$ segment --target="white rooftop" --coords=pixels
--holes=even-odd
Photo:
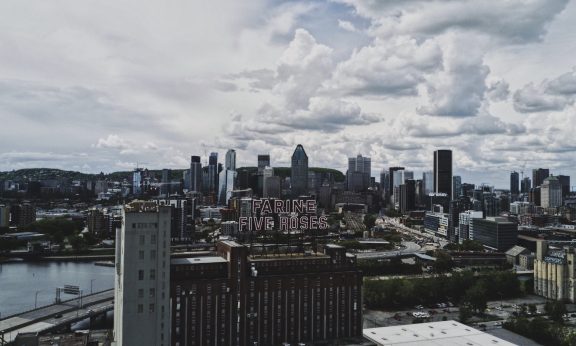
[[[514,344],[455,321],[446,321],[414,324],[366,329],[363,330],[363,336],[379,346],[398,345],[406,346],[410,345],[421,346],[500,346],[513,346]]]
[[[199,257],[181,258],[171,259],[171,264],[181,265],[182,264],[194,264],[215,263],[227,263],[227,260],[221,257],[217,256],[207,256],[205,257]]]

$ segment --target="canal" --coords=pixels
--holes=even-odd
[[[54,302],[56,288],[65,285],[77,285],[85,294],[89,294],[91,290],[95,292],[107,289],[114,288],[114,267],[97,266],[90,262],[11,262],[9,263],[0,263],[0,318],[35,308],[35,304],[41,306],[50,304]],[[73,296],[61,295],[62,300],[73,298]]]

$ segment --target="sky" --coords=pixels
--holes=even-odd
[[[304,145],[311,166],[330,167],[346,171],[347,158],[361,154],[372,158],[372,174],[377,177],[381,169],[398,165],[417,172],[431,170],[434,149],[453,149],[455,174],[462,176],[464,182],[508,187],[510,170],[523,171],[529,177],[534,167],[550,168],[552,173],[576,176],[576,109],[576,3],[568,0],[343,0],[313,1],[218,0],[204,1],[176,0],[159,1],[139,0],[7,0],[0,2],[0,171],[41,166],[93,173],[146,168],[187,168],[191,156],[218,152],[222,160],[227,149],[236,149],[238,166],[256,166],[256,154],[271,154],[272,166],[288,166],[296,144]]]

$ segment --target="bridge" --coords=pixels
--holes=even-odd
[[[107,312],[114,309],[114,290],[110,289],[81,297],[64,301],[6,317],[0,320],[0,346],[6,345],[12,342],[19,333],[42,333],[67,328],[74,323],[89,318],[94,318]]]

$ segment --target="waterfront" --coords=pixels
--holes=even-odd
[[[34,308],[37,295],[37,307],[54,303],[56,287],[66,285],[78,285],[85,294],[89,294],[91,289],[95,292],[111,288],[114,284],[114,268],[95,265],[91,262],[13,262],[0,264],[0,312],[1,318]],[[61,295],[62,300],[73,298],[69,295]]]

